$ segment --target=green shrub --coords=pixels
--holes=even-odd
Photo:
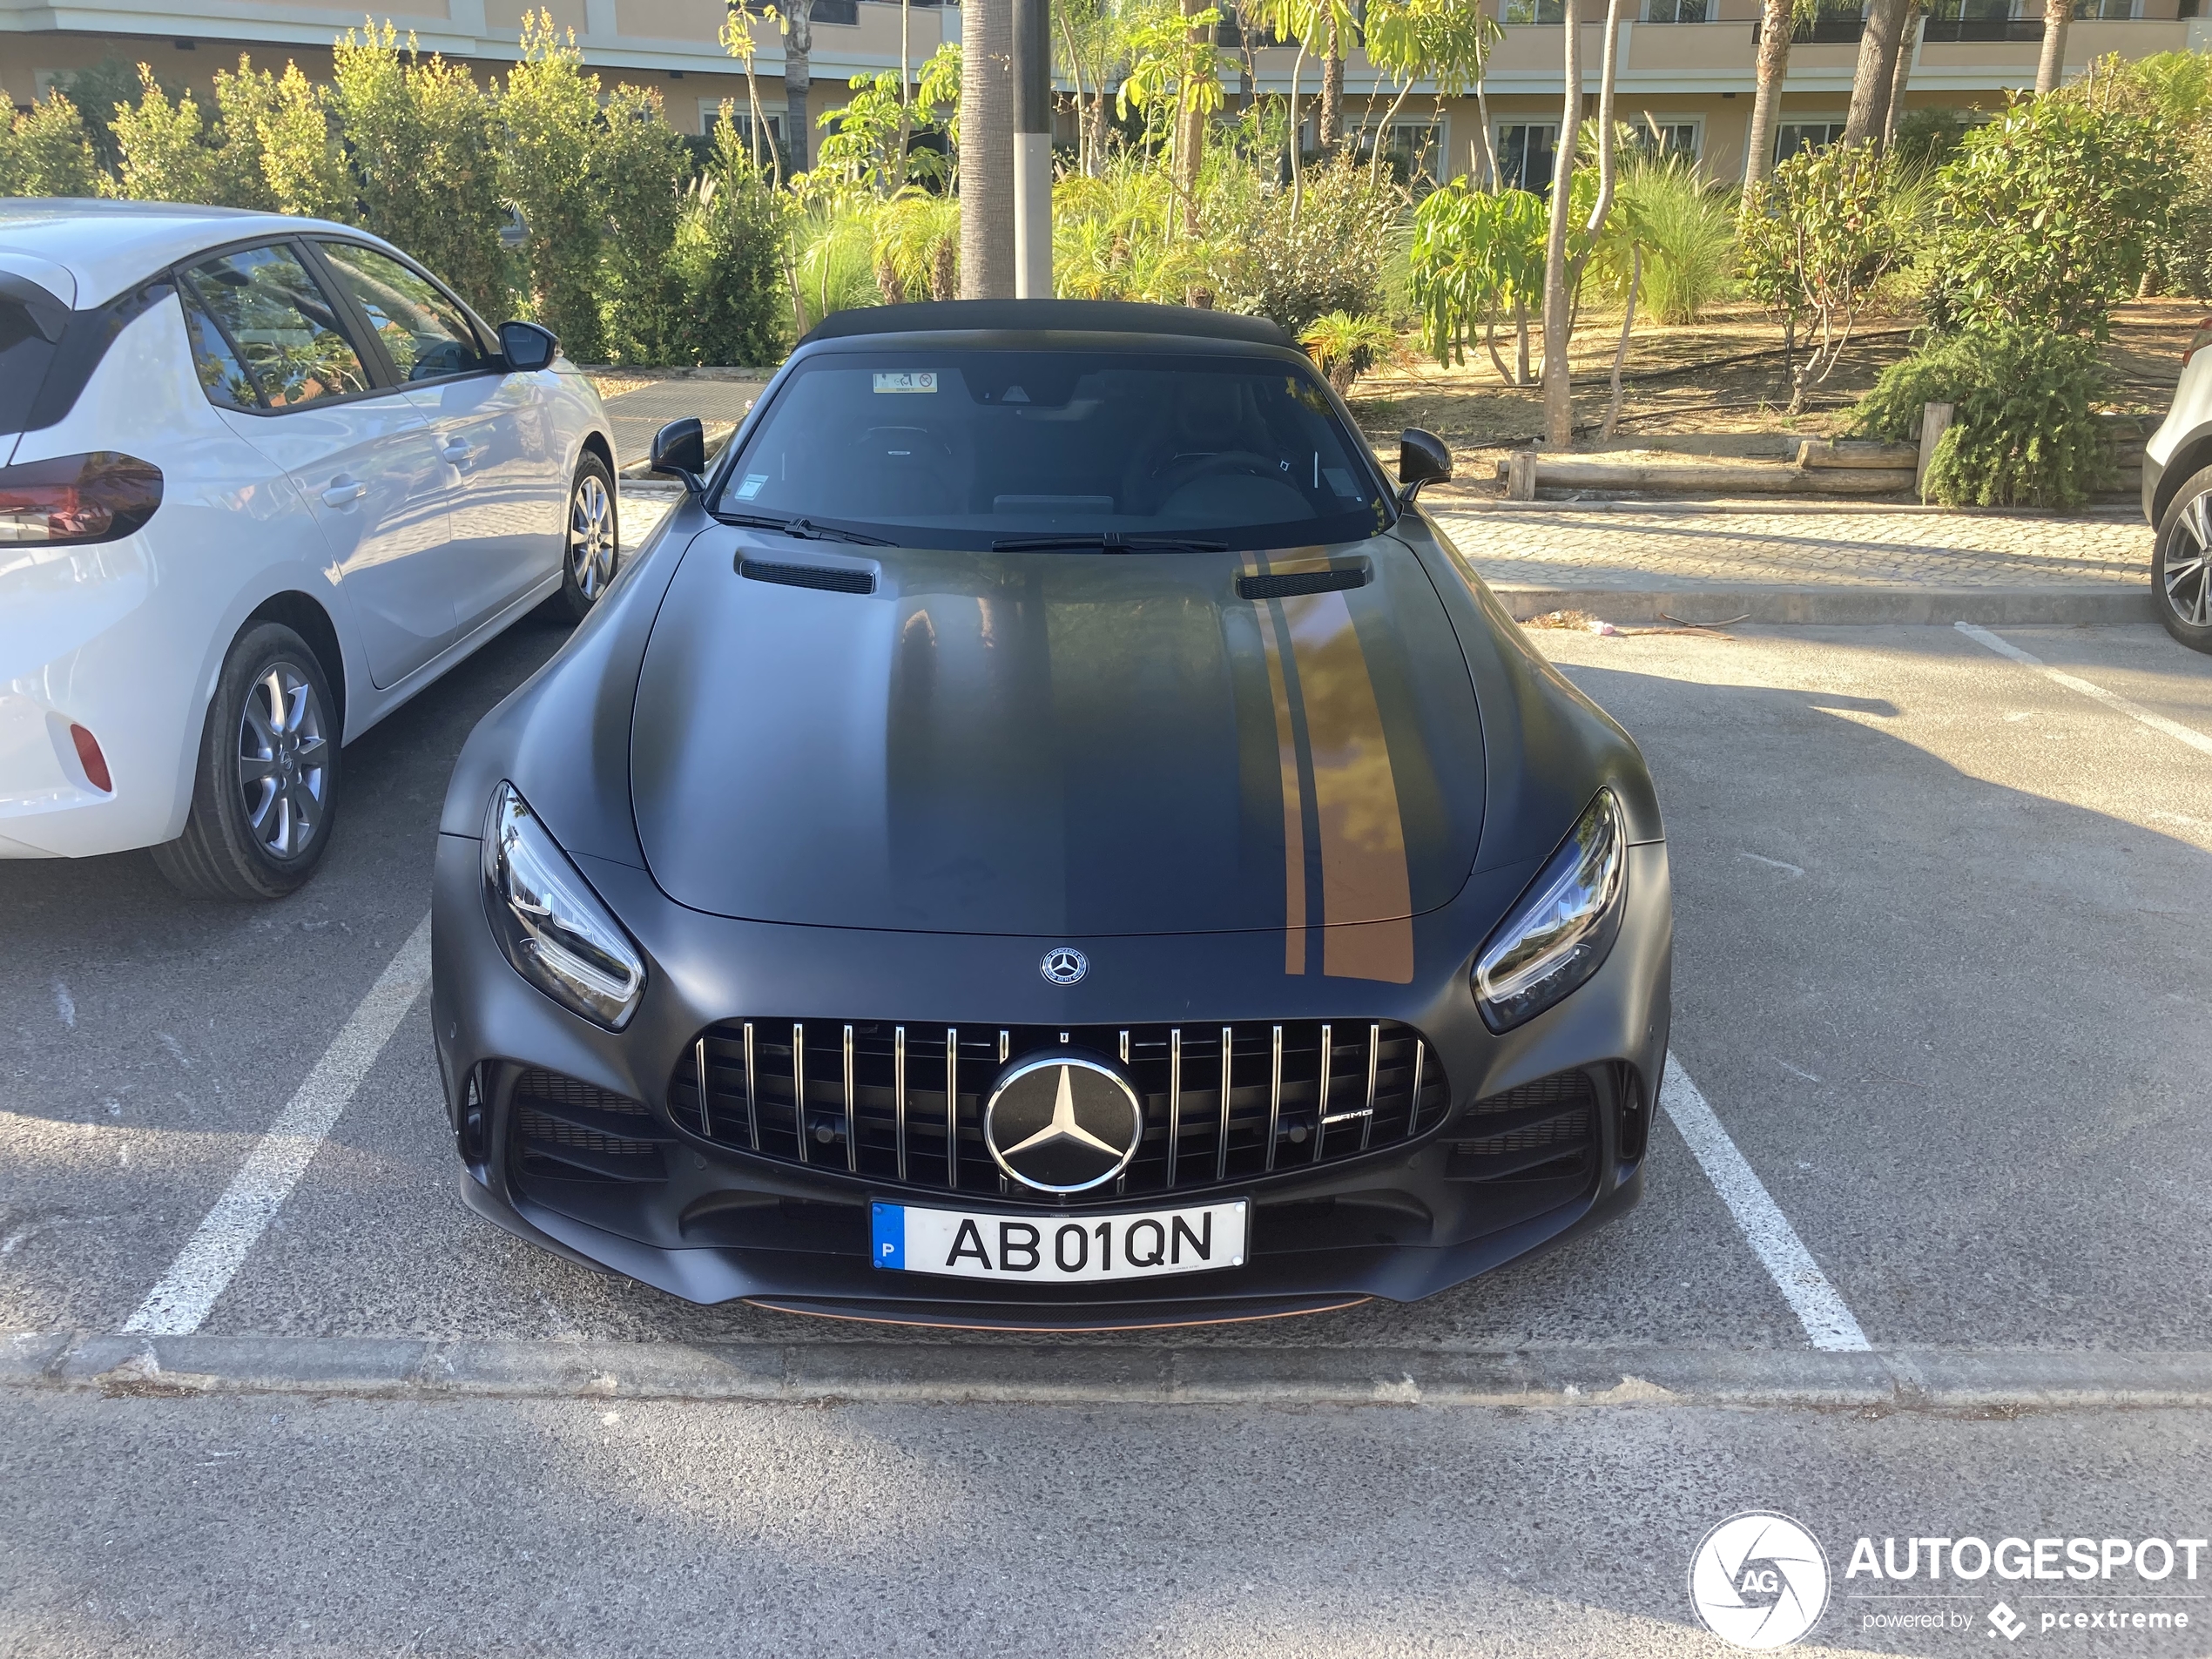
[[[113,174],[120,166],[120,148],[111,128],[118,106],[126,106],[136,101],[140,87],[138,69],[124,57],[110,54],[97,64],[58,78],[53,88],[77,108],[84,125],[99,172]]]
[[[1385,318],[1356,316],[1339,310],[1313,320],[1299,337],[1300,343],[1339,395],[1349,395],[1359,376],[1381,361],[1395,357],[1399,349],[1396,332]]]
[[[2112,305],[2135,292],[2164,229],[2180,153],[2169,128],[2156,119],[2056,96],[2015,102],[2001,118],[1969,133],[1936,178],[1940,225],[1928,254],[1925,304],[1931,321],[1941,333],[2021,324],[2104,338]]]
[[[491,101],[462,66],[419,56],[410,35],[403,59],[389,24],[359,38],[351,30],[334,45],[330,106],[344,134],[361,226],[402,248],[455,287],[464,299],[495,322],[513,314],[499,233],[502,212]]]
[[[78,108],[57,91],[0,126],[0,196],[89,197],[99,194],[99,174],[88,132]]]
[[[115,193],[130,199],[219,205],[215,150],[197,102],[187,90],[172,101],[148,69],[141,65],[141,93],[135,105],[118,105],[111,125],[120,158],[113,187]]]
[[[798,292],[806,311],[806,326],[810,328],[834,311],[881,304],[885,299],[875,277],[875,219],[878,199],[866,192],[842,192],[814,201],[792,225]]]
[[[1938,167],[1950,160],[1973,124],[1968,111],[1951,107],[1925,107],[1906,111],[1898,120],[1892,147],[1892,154],[1901,162]]]
[[[1394,190],[1376,181],[1346,153],[1307,172],[1296,212],[1289,190],[1258,195],[1224,236],[1220,262],[1221,298],[1227,308],[1270,317],[1295,337],[1316,317],[1335,311],[1372,315],[1384,306],[1383,272],[1399,230],[1400,202]]]
[[[1798,152],[1778,164],[1768,179],[1745,189],[1738,229],[1744,286],[1760,301],[1804,333],[1804,353],[1793,363],[1792,415],[1801,408],[1808,391],[1831,374],[1874,290],[1900,256],[1899,223],[1890,205],[1892,174],[1869,146],[1835,147]]]
[[[1426,198],[1415,211],[1410,251],[1410,297],[1420,314],[1422,344],[1443,367],[1463,361],[1477,332],[1506,308],[1517,307],[1522,321],[1541,298],[1548,215],[1542,198],[1524,190],[1481,192],[1463,178],[1451,181]]]
[[[571,361],[588,363],[604,359],[597,280],[604,233],[604,219],[595,210],[591,162],[599,122],[599,79],[585,73],[572,31],[557,31],[548,11],[523,14],[520,59],[509,72],[496,104],[502,134],[498,150],[500,192],[519,208],[526,226],[523,260],[534,319],[559,335]]]
[[[1919,436],[1924,403],[1952,402],[1954,421],[1936,448],[1925,485],[1928,496],[1946,504],[2074,509],[2115,478],[2110,450],[2092,408],[2103,387],[2095,344],[2085,336],[2057,334],[2040,327],[2008,327],[1942,338],[1885,371],[1852,413],[1851,431],[1859,435],[1911,442]]]
[[[682,281],[671,260],[691,167],[688,148],[665,121],[659,92],[624,85],[607,101],[593,156],[593,182],[604,211],[606,237],[601,278],[604,340],[613,361],[659,364],[672,361],[684,298]]]
[[[733,123],[718,125],[710,165],[689,189],[671,253],[671,264],[683,288],[683,307],[674,332],[675,355],[692,363],[726,366],[762,366],[779,361],[788,346],[789,301],[783,273],[780,207],[766,180],[756,171]]]

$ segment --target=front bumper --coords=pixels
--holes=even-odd
[[[688,911],[665,899],[644,872],[588,858],[576,860],[648,954],[649,988],[629,1029],[609,1034],[567,1015],[519,977],[499,953],[484,919],[476,840],[442,835],[435,873],[433,1018],[470,1206],[542,1247],[703,1304],[739,1298],[792,1311],[921,1324],[1004,1328],[1127,1328],[1317,1312],[1372,1298],[1413,1301],[1598,1225],[1633,1206],[1641,1192],[1643,1141],[1663,1062],[1669,1015],[1671,911],[1664,845],[1632,848],[1627,916],[1607,965],[1564,1003],[1500,1038],[1484,1028],[1467,988],[1466,968],[1484,931],[1530,875],[1521,867],[1475,877],[1457,900],[1415,923],[1415,973],[1409,985],[1285,974],[1280,933],[1063,940],[854,932],[745,922]],[[1450,1078],[1451,1109],[1414,1139],[1374,1153],[1122,1204],[1142,1209],[1240,1195],[1253,1204],[1251,1251],[1243,1267],[1128,1284],[1036,1287],[878,1270],[871,1261],[868,1204],[877,1198],[1026,1216],[1057,1216],[1062,1207],[992,1193],[925,1191],[829,1170],[798,1167],[700,1139],[669,1112],[668,1082],[696,1035],[715,1021],[777,1015],[1023,1025],[1318,1018],[1403,1022],[1424,1033]],[[548,1070],[644,1104],[665,1147],[663,1178],[613,1193],[529,1175],[513,1155],[512,1084],[523,1067]],[[1514,1193],[1455,1172],[1453,1148],[1473,1133],[1462,1118],[1476,1100],[1578,1068],[1590,1076],[1600,1106],[1587,1178]],[[1062,942],[1085,949],[1095,967],[1081,986],[1055,988],[1035,971],[1042,949]]]

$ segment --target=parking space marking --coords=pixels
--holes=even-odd
[[[123,1329],[128,1333],[181,1337],[196,1332],[287,1198],[429,977],[431,918],[425,914],[185,1245]]]
[[[1800,1321],[1814,1348],[1831,1352],[1864,1352],[1871,1346],[1854,1315],[1777,1205],[1699,1089],[1669,1051],[1665,1062],[1659,1103],[1690,1149],[1746,1239]]]
[[[2212,738],[2161,715],[2100,685],[2048,665],[2040,658],[1983,628],[1961,621],[1953,624],[1958,631],[1992,651],[2030,668],[2061,686],[2089,698],[2125,716],[2202,752],[2212,756]]]

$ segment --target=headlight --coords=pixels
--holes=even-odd
[[[493,796],[483,844],[483,866],[488,916],[501,948],[516,970],[555,1001],[602,1027],[618,1030],[627,1022],[640,999],[645,975],[643,957],[510,783],[502,782]]]
[[[1626,841],[1621,811],[1612,792],[1602,788],[1567,838],[1500,924],[1476,961],[1474,990],[1485,1022],[1494,1033],[1508,1030],[1556,1003],[1593,976],[1607,957],[1618,932],[1626,881]]]

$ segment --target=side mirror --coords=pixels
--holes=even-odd
[[[1451,453],[1441,439],[1432,433],[1417,428],[1402,431],[1399,464],[1399,501],[1410,505],[1424,483],[1449,482],[1453,473]]]
[[[693,496],[703,495],[706,462],[702,423],[697,417],[685,417],[665,424],[655,434],[651,448],[651,468],[657,472],[678,475]]]
[[[510,370],[517,372],[536,372],[550,367],[560,347],[556,335],[539,326],[527,321],[511,320],[500,324],[499,334],[502,352]]]

